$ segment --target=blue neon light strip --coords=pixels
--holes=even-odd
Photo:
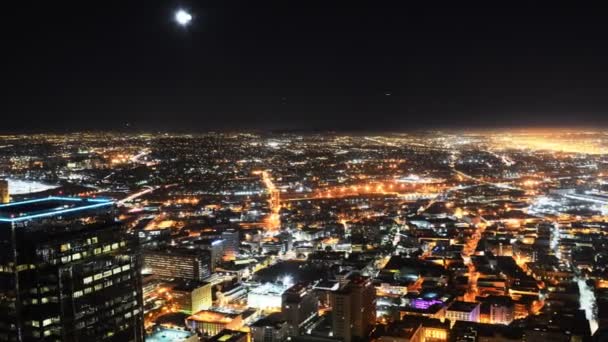
[[[67,197],[50,196],[48,197],[16,202],[12,202],[5,204],[0,204],[0,208],[8,207],[18,205],[35,203],[55,200],[60,201],[64,201],[85,202],[83,201],[92,202],[106,202],[110,201],[106,199],[94,198]]]
[[[27,215],[14,218],[0,218],[0,222],[16,222],[40,218],[60,215],[84,210],[88,210],[108,206],[112,206],[114,202],[104,199],[90,199],[66,197],[50,197],[46,198],[11,203],[3,205],[0,205],[0,208],[14,205],[40,202],[52,200],[86,202],[93,202],[94,204],[73,208],[64,209],[46,212],[38,214]]]

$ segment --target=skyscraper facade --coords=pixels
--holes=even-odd
[[[370,278],[357,275],[349,276],[346,284],[338,290],[330,293],[330,301],[332,308],[332,326],[333,336],[342,338],[345,342],[356,341],[369,341],[369,334],[372,330],[375,323],[376,313],[375,305],[376,299],[375,289]]]
[[[191,249],[167,246],[159,249],[148,249],[143,252],[143,263],[145,268],[152,273],[159,277],[166,278],[178,278],[196,280],[200,281],[208,277],[211,272],[211,255],[210,251],[198,249]]]
[[[125,233],[122,224],[115,219],[114,204],[108,200],[59,197],[50,197],[0,205],[0,341],[144,341],[142,290],[140,270],[141,266],[137,239]]]
[[[0,180],[0,204],[5,204],[9,202],[10,201],[9,184],[7,180]]]
[[[224,260],[234,260],[239,250],[240,241],[239,230],[232,228],[228,228],[222,232],[221,236],[224,241]]]

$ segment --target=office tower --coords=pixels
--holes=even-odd
[[[140,341],[144,339],[141,270],[137,239],[125,233],[122,225],[115,219],[113,202],[107,200],[58,197],[50,197],[0,205],[0,340],[17,341]]]
[[[232,228],[228,228],[222,232],[221,236],[224,241],[224,260],[234,260],[238,254],[240,242],[239,235],[239,230]]]
[[[211,259],[210,252],[205,250],[174,247],[165,247],[158,249],[145,249],[143,253],[143,260],[144,268],[157,276],[165,278],[178,278],[196,280],[202,280],[208,277],[211,271]]]
[[[375,323],[376,314],[375,307],[375,289],[370,278],[357,275],[353,275],[344,286],[330,295],[330,301],[332,308],[332,326],[333,336],[343,338],[345,342],[356,341],[365,341],[369,340],[369,335]]]
[[[191,294],[192,302],[192,312],[195,313],[202,310],[210,308],[213,304],[212,295],[212,284],[207,282],[203,282],[200,286],[193,290]]]
[[[281,342],[287,340],[289,333],[289,329],[288,324],[283,317],[283,314],[279,313],[272,313],[250,325],[252,341],[255,342]]]
[[[298,283],[287,290],[283,293],[282,306],[282,312],[289,328],[289,333],[291,336],[295,336],[299,335],[300,327],[318,312],[318,299],[311,286],[302,283]]]
[[[199,239],[192,242],[193,246],[200,249],[209,251],[211,259],[211,272],[215,271],[216,266],[221,262],[223,255],[223,240],[219,239]]]
[[[7,180],[0,180],[0,204],[4,204],[9,203],[10,199],[9,189],[9,185]]]

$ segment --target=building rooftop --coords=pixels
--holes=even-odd
[[[219,333],[215,336],[209,339],[208,341],[211,342],[226,342],[241,341],[245,339],[247,335],[247,333],[239,331],[230,330],[228,329],[224,329]]]
[[[470,312],[476,309],[479,304],[480,303],[474,302],[455,301],[449,306],[448,311],[449,311]]]
[[[274,312],[267,316],[258,320],[252,324],[251,325],[251,326],[256,327],[275,327],[280,328],[281,325],[286,321],[282,313],[280,312]]]
[[[171,329],[162,328],[157,330],[153,333],[145,337],[146,342],[167,342],[182,341],[186,339],[193,334],[187,331]]]
[[[282,295],[290,286],[277,283],[266,283],[251,289],[250,293],[254,294],[273,295]]]
[[[203,310],[186,318],[191,321],[205,322],[226,324],[230,322],[241,315],[234,313],[228,313],[210,310]]]
[[[14,222],[30,220],[40,218],[56,216],[99,208],[112,206],[114,202],[108,199],[92,198],[66,197],[47,197],[4,204],[0,205],[0,222]]]

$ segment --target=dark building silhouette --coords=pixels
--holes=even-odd
[[[141,267],[137,239],[125,233],[121,223],[115,219],[113,203],[105,200],[58,197],[50,197],[0,205],[0,341],[144,341]]]

